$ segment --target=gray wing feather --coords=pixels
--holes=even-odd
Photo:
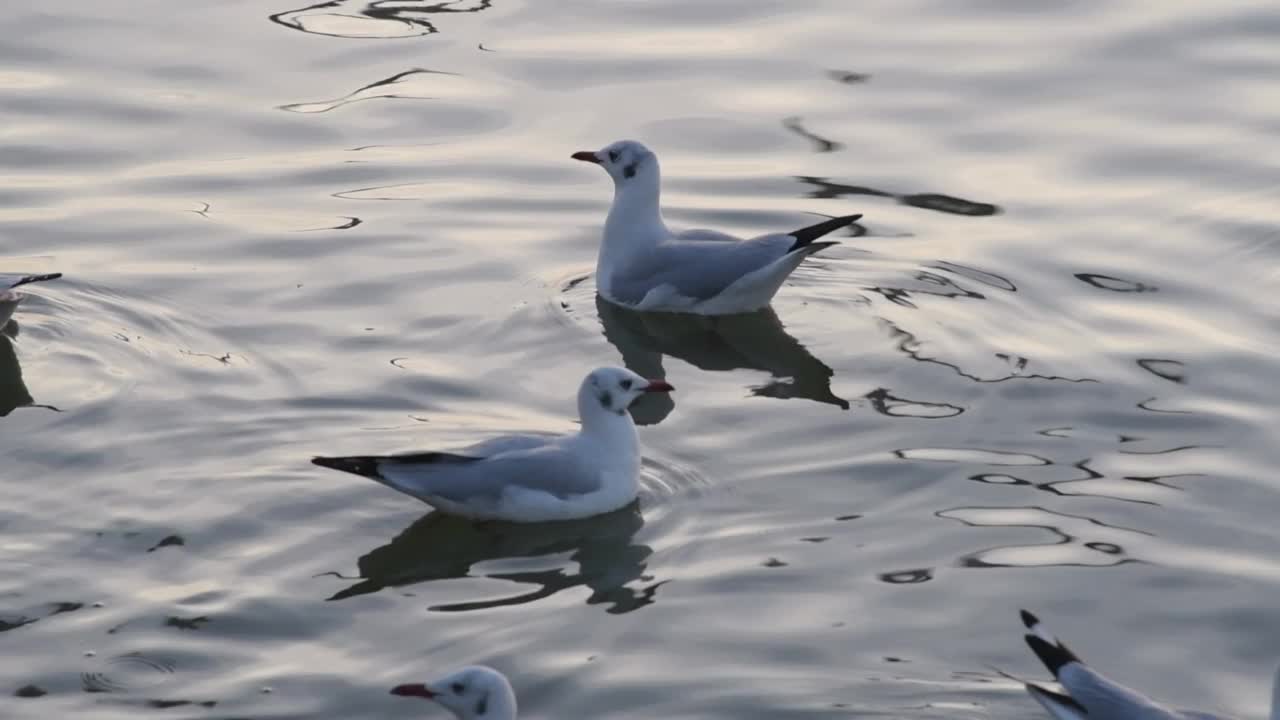
[[[1084,707],[1092,720],[1182,720],[1183,714],[1159,704],[1135,691],[1112,681],[1081,663],[1075,662],[1062,668],[1058,680],[1074,700]]]
[[[637,262],[612,278],[613,293],[624,303],[639,303],[651,289],[671,285],[682,296],[703,300],[716,296],[743,276],[767,266],[786,255],[794,239],[786,235],[767,235],[749,240],[730,242],[719,240],[673,241],[658,246]]]
[[[497,437],[482,441],[457,451],[460,454],[483,458],[505,453],[523,450],[530,450],[547,445],[555,440],[558,436],[547,434],[549,435],[508,435]]]
[[[709,229],[688,229],[674,234],[677,242],[696,241],[729,242],[741,242],[742,238],[718,231]]]
[[[591,492],[600,488],[600,478],[581,465],[573,455],[558,445],[546,445],[532,449],[517,450],[463,464],[400,465],[389,463],[378,468],[385,481],[397,489],[416,496],[437,497],[459,503],[473,503],[479,501],[496,501],[509,486],[540,491],[562,498]]]

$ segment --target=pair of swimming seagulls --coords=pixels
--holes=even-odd
[[[1023,638],[1062,687],[1062,693],[1033,682],[1020,681],[1031,696],[1056,720],[1231,720],[1227,717],[1201,712],[1175,709],[1159,703],[1110,679],[1088,666],[1063,643],[1047,630],[1036,616],[1023,609],[1020,616],[1028,632]],[[517,703],[515,693],[507,678],[497,670],[484,666],[469,666],[427,683],[399,685],[391,690],[392,694],[431,700],[449,711],[459,720],[517,720]],[[1280,673],[1274,680],[1270,720],[1280,720]]]
[[[385,456],[316,457],[317,465],[365,476],[424,501],[442,511],[471,518],[531,522],[576,519],[612,511],[636,500],[641,454],[635,427],[627,410],[642,394],[674,390],[665,380],[649,380],[623,368],[599,368],[582,381],[577,399],[581,428],[577,434],[557,437],[522,435],[495,438],[457,451]],[[573,153],[572,158],[601,166],[614,182],[614,198],[605,222],[596,270],[597,290],[607,301],[639,310],[719,315],[754,311],[767,305],[804,258],[837,243],[820,239],[858,220],[862,215],[837,217],[787,233],[775,233],[744,240],[705,228],[672,233],[660,213],[660,170],[656,155],[637,141],[619,141],[600,150]]]

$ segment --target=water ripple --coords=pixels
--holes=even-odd
[[[433,21],[437,15],[478,12],[492,7],[492,0],[447,0],[443,1],[421,0],[331,0],[267,16],[273,22],[305,33],[344,38],[374,38],[391,39],[427,35],[439,32]]]

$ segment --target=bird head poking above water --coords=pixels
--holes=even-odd
[[[649,380],[625,368],[613,367],[603,367],[592,371],[583,381],[579,393],[579,410],[585,426],[588,422],[588,418],[602,410],[621,416],[626,414],[626,410],[643,394],[655,392],[671,392],[675,388],[664,380]]]
[[[483,666],[469,666],[427,683],[398,685],[391,690],[392,694],[407,697],[417,697],[430,700],[442,706],[460,720],[517,720],[517,706],[514,692],[507,678],[497,670]]]
[[[613,143],[597,151],[582,151],[572,154],[572,159],[599,164],[609,173],[619,191],[629,186],[642,185],[656,187],[659,179],[659,169],[656,155],[644,145],[636,141],[622,140]]]

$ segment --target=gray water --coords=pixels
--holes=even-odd
[[[16,3],[0,12],[0,273],[66,272],[64,281],[37,285],[0,342],[0,716],[7,718],[442,718],[440,709],[386,693],[462,663],[486,662],[510,674],[529,718],[1037,717],[1040,708],[990,666],[1042,678],[1015,614],[1032,608],[1102,670],[1173,703],[1262,717],[1280,653],[1277,346],[1280,243],[1280,10],[1265,2],[770,2],[398,0]],[[571,431],[577,382],[590,367],[623,363],[678,387],[672,398],[635,407],[647,456],[640,509],[557,527],[472,527],[362,479],[310,466],[311,455],[446,448],[498,430]],[[708,321],[637,315],[597,304],[591,272],[611,188],[603,173],[568,156],[624,137],[646,141],[663,159],[667,222],[748,234],[802,227],[820,214],[866,214],[842,244],[804,263],[767,313]]]

